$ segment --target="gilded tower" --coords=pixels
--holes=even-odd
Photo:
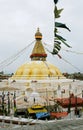
[[[35,32],[35,36],[36,42],[31,55],[30,56],[31,60],[39,60],[40,61],[41,60],[46,61],[47,54],[46,53],[41,40],[42,40],[42,35],[39,30],[39,29],[38,27],[36,34]]]

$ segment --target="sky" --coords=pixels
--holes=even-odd
[[[1,64],[2,62],[10,57],[11,57],[30,44],[34,39],[35,41],[34,36],[38,27],[40,28],[40,32],[42,33],[43,37],[42,41],[43,41],[47,44],[48,44],[49,51],[51,47],[51,50],[54,43],[54,2],[50,0],[0,0],[0,68],[1,66],[0,71],[4,71],[6,73],[14,73],[19,66],[26,62],[30,61],[30,55],[32,51],[33,46],[28,47],[26,51],[17,59],[11,64],[6,66],[7,67],[2,67]],[[83,11],[82,6],[83,8],[83,2],[82,0],[78,1],[72,0],[59,0],[58,5],[57,3],[58,8],[64,8],[60,18],[57,20],[64,23],[70,28],[71,32],[69,32],[66,30],[60,30],[60,35],[61,35],[68,40],[67,41],[72,47],[73,48],[69,48],[62,44],[62,48],[60,52],[58,53],[63,57],[60,60],[58,56],[53,56],[49,53],[47,51],[48,55],[47,60],[56,66],[63,72],[73,73],[74,72],[83,72],[83,62],[82,58],[83,54],[78,54],[65,51],[63,50],[69,50],[83,53],[83,35],[82,37],[83,31],[83,20],[82,22],[83,17],[82,13]]]

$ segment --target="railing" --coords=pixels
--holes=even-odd
[[[35,130],[33,129],[38,130],[58,130],[58,125],[60,128],[60,130],[66,129],[67,127],[67,130],[69,130],[74,129],[73,126],[74,128],[75,126],[75,130],[79,130],[77,129],[80,128],[80,130],[83,130],[83,118],[79,118],[75,117],[77,118],[73,118],[69,119],[71,118],[65,119],[65,118],[61,120],[36,120],[28,118],[23,118],[19,117],[19,118],[11,116],[0,116],[0,130],[12,130],[10,129],[15,130]]]

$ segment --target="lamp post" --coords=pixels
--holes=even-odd
[[[68,113],[72,112],[71,111],[71,101],[70,90],[69,92],[69,100],[68,109]]]
[[[75,99],[75,114],[77,117],[77,86],[75,89],[75,96],[76,94]]]
[[[82,112],[83,110],[83,89],[82,91]]]
[[[62,105],[63,103],[63,94],[65,94],[65,89],[63,89],[62,88],[61,93]]]
[[[82,99],[83,97],[83,89],[82,91]]]
[[[75,108],[75,114],[77,117],[77,96],[75,96],[75,105],[76,103]]]
[[[54,98],[54,111],[58,111],[57,110],[55,99],[55,95],[57,95],[57,91],[55,90],[53,90]]]
[[[71,113],[71,83],[69,86],[69,100],[68,109],[68,113]]]
[[[14,101],[14,114],[15,116],[16,106],[16,92],[14,92],[13,103]]]
[[[48,92],[46,87],[46,94],[47,106],[47,110],[48,108]]]
[[[61,97],[61,87],[59,83],[58,86],[58,97]]]
[[[10,114],[10,96],[9,98],[10,93],[8,91],[7,97],[8,95],[8,114]]]
[[[2,112],[4,115],[4,90],[2,93]]]

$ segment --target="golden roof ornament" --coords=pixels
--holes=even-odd
[[[35,34],[35,39],[42,39],[42,33],[40,33],[39,28],[37,28],[37,32]]]

